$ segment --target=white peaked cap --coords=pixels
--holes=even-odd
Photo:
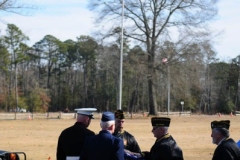
[[[90,118],[94,119],[93,116],[92,112],[94,112],[98,109],[94,108],[78,108],[74,110],[77,111],[77,114],[85,115],[90,117]]]

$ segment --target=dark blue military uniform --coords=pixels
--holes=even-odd
[[[215,150],[212,160],[240,160],[240,150],[236,143],[233,139],[229,138],[226,139],[221,142],[221,144],[219,144]]]
[[[231,138],[229,138],[230,134],[229,135],[230,120],[222,120],[218,121],[212,121],[211,123],[211,127],[212,131],[214,129],[218,131],[219,134],[220,132],[220,136],[213,133],[212,133],[211,137],[212,136],[214,143],[218,145],[214,152],[212,160],[240,160],[240,150],[235,141]],[[218,139],[215,137],[226,137],[223,139]]]
[[[168,134],[166,134],[166,135],[159,139],[157,139],[155,143],[152,147],[150,151],[151,152],[142,152],[143,156],[146,160],[183,160],[183,155],[182,151],[178,146],[172,136]]]
[[[124,160],[124,149],[123,142],[120,138],[113,136],[110,132],[106,130],[101,130],[98,135],[90,137],[87,138],[84,145],[81,156],[80,155],[80,160]]]
[[[57,152],[56,157],[57,155],[57,160],[66,160],[67,155],[68,156],[73,157],[79,157],[81,153],[82,148],[84,144],[85,137],[95,135],[95,133],[87,129],[82,123],[78,122],[77,121],[74,125],[62,131],[62,132],[59,137],[58,142],[57,148]]]
[[[181,149],[173,138],[168,132],[167,134],[167,130],[159,130],[162,132],[159,132],[158,128],[169,127],[171,119],[167,117],[152,117],[151,120],[152,126],[154,127],[152,131],[155,136],[157,138],[155,142],[150,151],[151,152],[142,152],[141,154],[143,159],[144,158],[146,160],[183,160],[183,153]]]

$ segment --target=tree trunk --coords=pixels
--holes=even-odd
[[[148,85],[149,101],[149,114],[147,115],[152,115],[156,116],[157,114],[157,107],[156,98],[155,89],[153,83],[153,81],[151,77],[149,77],[148,81]]]

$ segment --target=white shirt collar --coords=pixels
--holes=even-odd
[[[225,136],[218,144],[219,146],[222,142],[223,141],[227,138]]]

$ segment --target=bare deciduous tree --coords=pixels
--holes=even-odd
[[[24,15],[28,15],[32,12],[29,11],[34,10],[38,8],[33,4],[25,3],[20,0],[2,0],[0,3],[0,11],[3,11],[17,14]]]
[[[148,55],[147,64],[148,71],[147,76],[148,80],[149,112],[150,115],[157,115],[157,107],[155,91],[156,80],[156,67],[157,63],[155,58],[158,45],[161,40],[165,40],[169,38],[179,36],[183,33],[188,33],[190,37],[195,34],[192,33],[200,32],[204,33],[207,29],[207,23],[217,14],[217,10],[216,5],[217,0],[204,0],[206,1],[198,0],[125,0],[124,8],[125,12],[124,19],[125,17],[125,36],[129,37],[145,45],[146,50]],[[106,22],[111,23],[116,26],[120,26],[120,20],[122,13],[122,1],[118,0],[90,0],[90,8],[98,13],[99,17],[97,18],[98,22],[102,22],[106,27]]]

